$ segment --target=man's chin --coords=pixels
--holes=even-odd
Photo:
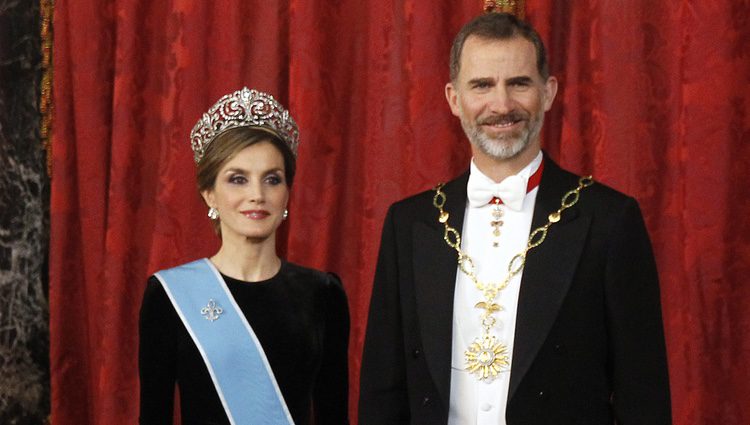
[[[512,140],[492,140],[484,139],[474,144],[485,154],[490,157],[497,160],[505,160],[512,159],[520,155],[527,148],[528,144],[521,140],[516,139]]]

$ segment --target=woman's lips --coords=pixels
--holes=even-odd
[[[254,220],[258,220],[263,219],[269,216],[270,214],[271,213],[265,210],[245,210],[240,212],[246,217]]]

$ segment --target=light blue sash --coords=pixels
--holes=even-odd
[[[201,354],[231,424],[236,425],[269,425],[294,424],[261,345],[216,268],[206,258],[154,274],[161,283]]]

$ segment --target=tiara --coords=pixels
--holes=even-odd
[[[201,160],[207,148],[217,136],[233,128],[242,127],[257,127],[269,131],[284,141],[296,158],[299,141],[299,132],[297,124],[287,110],[270,95],[244,87],[240,90],[222,97],[199,119],[190,134],[191,144],[196,164]]]

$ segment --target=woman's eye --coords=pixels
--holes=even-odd
[[[276,175],[270,175],[266,177],[265,181],[270,184],[273,185],[277,185],[283,182],[282,178],[280,176]]]
[[[243,184],[247,181],[245,177],[241,175],[235,174],[236,175],[231,175],[229,179],[229,182],[233,184]]]

